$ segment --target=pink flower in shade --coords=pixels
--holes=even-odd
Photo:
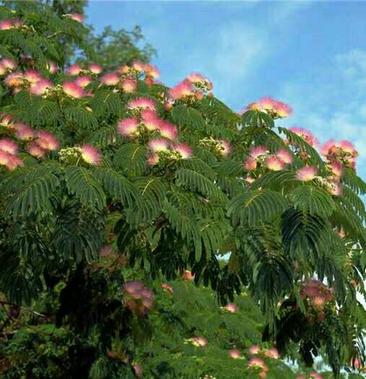
[[[3,20],[1,21],[0,22],[0,30],[8,30],[14,27],[13,21],[11,20]]]
[[[116,73],[118,72],[112,72],[103,75],[100,80],[104,85],[110,86],[114,86],[118,84],[120,79],[118,74]]]
[[[48,61],[46,67],[49,73],[54,74],[58,71],[58,67],[57,66],[54,62],[50,61]]]
[[[80,87],[77,83],[73,82],[64,82],[63,85],[63,90],[65,94],[71,97],[76,98],[81,98],[86,95],[82,87]]]
[[[33,156],[39,159],[44,157],[47,152],[46,150],[41,147],[34,141],[28,144],[27,149],[28,153]]]
[[[314,179],[317,174],[317,168],[313,166],[304,166],[304,167],[297,170],[297,172],[296,176],[298,180],[303,181],[310,181]]]
[[[81,66],[78,64],[74,64],[70,66],[66,71],[67,74],[73,76],[79,75],[82,70]]]
[[[59,142],[55,136],[51,133],[47,131],[39,131],[37,134],[37,142],[40,147],[46,150],[53,151],[57,150],[59,147]]]
[[[174,99],[175,100],[181,99],[185,97],[192,96],[193,94],[193,87],[191,83],[187,80],[185,80],[174,87],[170,89],[169,93],[170,97]]]
[[[18,72],[15,72],[8,75],[7,76],[4,81],[5,84],[9,87],[18,87],[23,85],[24,81],[24,77],[22,73]]]
[[[80,152],[81,150],[81,156],[84,161],[92,165],[98,165],[101,161],[102,156],[101,155],[100,151],[93,146],[88,144],[86,144],[81,147]]]
[[[254,355],[258,354],[261,350],[260,346],[256,345],[252,345],[249,349],[249,353],[252,355]]]
[[[84,20],[85,19],[83,15],[79,13],[68,13],[70,14],[65,14],[65,16],[71,19],[80,23],[82,23]]]
[[[12,155],[9,153],[5,151],[0,150],[0,165],[7,166]]]
[[[197,336],[190,339],[191,343],[195,346],[200,347],[205,347],[208,343],[207,339],[206,338],[201,336]]]
[[[13,155],[18,153],[18,146],[13,140],[6,138],[2,138],[4,139],[0,139],[0,150],[4,152],[6,152]]]
[[[155,79],[159,78],[160,74],[160,73],[157,67],[149,64],[145,64],[144,69],[146,76],[153,78],[151,79]]]
[[[264,355],[269,358],[274,359],[279,359],[280,356],[278,350],[275,348],[271,348],[269,349],[264,351]]]
[[[289,151],[284,149],[280,149],[276,154],[276,157],[282,161],[283,163],[287,164],[291,164],[293,160],[293,156],[292,155]]]
[[[132,68],[137,71],[140,72],[144,71],[145,67],[145,64],[139,61],[134,61],[132,65]]]
[[[118,131],[121,135],[129,137],[135,136],[138,132],[138,128],[139,124],[138,120],[134,118],[125,118],[127,119],[120,120],[118,123]]]
[[[172,140],[176,139],[178,132],[176,127],[172,124],[163,120],[160,120],[159,130],[161,135],[162,136],[171,140]]]
[[[257,167],[257,163],[256,159],[249,157],[244,161],[244,167],[246,171],[251,171],[256,169]]]
[[[156,153],[159,152],[168,151],[169,149],[169,145],[167,140],[160,138],[158,139],[154,139],[150,140],[148,145],[151,150]]]
[[[43,79],[42,79],[37,82],[32,84],[31,85],[29,90],[33,95],[40,96],[44,95],[47,91],[48,89],[52,89],[53,88],[53,84],[49,80]]]
[[[0,65],[2,66],[7,70],[12,70],[16,69],[17,65],[17,63],[13,60],[9,58],[4,58],[0,60]]]
[[[16,169],[16,168],[24,165],[23,161],[17,156],[13,155],[10,155],[9,158],[8,162],[6,166],[10,171],[12,171]]]
[[[153,166],[157,164],[158,164],[159,160],[160,159],[158,154],[153,154],[148,157],[147,162],[149,166]]]
[[[238,306],[234,303],[228,303],[224,308],[227,312],[232,313],[237,313],[239,311]]]
[[[219,143],[220,154],[225,157],[229,155],[231,151],[231,146],[229,142],[225,140],[220,140]]]
[[[135,79],[127,78],[128,79],[124,79],[121,83],[121,87],[125,93],[132,93],[136,91],[137,86],[137,82]]]
[[[92,78],[88,76],[79,76],[79,77],[75,79],[75,83],[79,86],[83,88],[90,84],[92,82]]]
[[[238,349],[230,349],[228,352],[229,357],[235,359],[240,359],[242,358],[241,353]]]
[[[90,63],[88,67],[89,71],[93,73],[94,74],[100,74],[102,71],[102,66],[99,65],[94,63]]]
[[[0,61],[0,76],[1,76],[5,75],[8,71],[1,63]]]
[[[1,117],[0,121],[0,125],[8,129],[12,129],[14,128],[14,124],[11,116],[6,114],[3,114]]]
[[[16,137],[21,140],[26,141],[32,139],[34,136],[34,130],[29,126],[25,124],[21,123],[16,123],[15,125],[14,123],[15,134],[16,132]]]
[[[139,98],[133,99],[128,102],[128,108],[131,109],[136,109],[143,110],[148,109],[154,111],[156,110],[155,104],[153,100],[148,98],[141,97]]]
[[[316,146],[318,143],[314,135],[308,130],[303,128],[296,127],[292,127],[288,129],[293,133],[303,138],[308,144],[312,146]]]
[[[249,153],[252,158],[257,159],[259,157],[268,153],[267,147],[265,146],[260,146],[262,145],[254,147],[251,148]]]
[[[248,363],[248,367],[252,368],[259,368],[263,370],[264,371],[268,371],[268,368],[263,360],[259,358],[251,358],[249,362]]]
[[[285,165],[285,163],[281,160],[278,158],[274,156],[268,156],[265,162],[268,169],[274,171],[279,171],[284,169]]]
[[[256,179],[252,177],[248,176],[245,178],[245,181],[249,184],[250,184],[254,183]]]
[[[181,143],[174,146],[174,151],[178,152],[182,158],[183,159],[187,159],[191,157],[192,155],[192,149],[186,144]]]

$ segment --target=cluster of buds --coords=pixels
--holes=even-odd
[[[211,81],[199,73],[192,73],[185,78],[182,82],[178,83],[175,87],[171,88],[169,92],[169,96],[172,101],[180,100],[189,101],[201,100],[205,95],[211,95],[213,86]]]
[[[285,149],[280,149],[275,153],[271,155],[269,151],[266,146],[258,146],[250,148],[249,155],[244,162],[244,169],[249,172],[257,170],[259,168],[263,168],[267,169],[271,171],[279,171],[285,169],[287,165],[291,164],[293,160],[291,152]]]
[[[140,281],[129,281],[124,284],[123,289],[124,294],[126,299],[125,303],[127,308],[131,310],[134,313],[141,316],[146,315],[149,310],[153,308],[154,302],[154,294],[152,290],[148,288]]]
[[[229,142],[225,140],[221,140],[215,139],[212,137],[205,137],[199,141],[199,144],[204,147],[212,151],[216,154],[220,156],[226,157],[230,154],[231,150],[231,146]]]
[[[16,93],[23,89],[28,90],[31,94],[39,96],[47,95],[48,92],[54,88],[53,83],[49,80],[41,75],[38,71],[32,70],[26,70],[25,72],[15,71],[17,72],[12,72],[5,77],[4,81],[5,85],[12,89],[14,93]]]
[[[274,119],[280,118],[284,118],[290,116],[292,112],[292,110],[290,106],[280,101],[273,99],[270,97],[265,97],[255,102],[250,104],[245,108],[244,112],[250,110],[254,110],[266,113],[270,115]]]
[[[13,121],[12,117],[6,114],[1,116],[0,121],[0,127],[4,132],[13,138],[4,138],[0,139],[0,165],[5,166],[7,169],[12,170],[24,164],[17,154],[19,150],[19,144],[31,155],[39,159],[44,157],[48,152],[57,150],[59,147],[59,143],[56,137],[50,132],[43,130],[36,131],[28,125],[20,122]]]
[[[86,144],[80,147],[77,146],[73,147],[69,147],[61,149],[58,153],[60,161],[61,161],[67,164],[77,164],[81,160],[90,165],[96,165],[100,164],[102,157],[100,151],[93,146],[88,144]]]
[[[306,299],[309,303],[311,305],[316,309],[321,311],[327,303],[331,302],[334,298],[333,290],[322,283],[318,280],[314,279],[304,281],[301,285],[300,296],[301,294],[302,299]]]
[[[0,21],[0,30],[3,30],[18,29],[24,26],[21,20],[17,19],[8,19]]]

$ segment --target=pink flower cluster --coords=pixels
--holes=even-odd
[[[303,299],[307,299],[314,307],[320,310],[324,308],[325,304],[333,300],[334,298],[333,290],[322,283],[318,280],[314,279],[309,279],[301,284],[301,289],[300,294]]]
[[[211,94],[213,86],[211,81],[210,81],[200,73],[192,73],[186,77],[183,81],[179,83],[174,87],[170,89],[169,94],[171,101],[182,99],[198,100],[202,99],[206,95]]]
[[[9,74],[5,77],[4,82],[8,87],[13,89],[14,93],[18,92],[22,89],[28,89],[31,94],[39,96],[43,95],[49,90],[54,88],[53,83],[49,80],[43,77],[38,71],[32,70],[27,70],[24,72],[17,71]]]
[[[244,162],[244,167],[246,171],[253,171],[261,167],[266,168],[271,171],[279,171],[284,169],[288,165],[292,163],[293,159],[291,152],[285,149],[279,149],[275,154],[270,154],[266,146],[257,146],[251,148],[248,156]]]
[[[23,26],[23,22],[18,19],[8,19],[0,21],[0,30],[7,30],[17,28],[19,28]]]
[[[73,20],[77,22],[81,23],[83,22],[85,18],[82,14],[78,13],[68,13],[70,14],[65,14],[64,16]]]
[[[89,144],[86,144],[80,147],[81,158],[87,163],[91,165],[96,165],[100,164],[102,157],[101,152],[93,146]]]
[[[136,314],[141,316],[146,315],[147,312],[153,307],[154,303],[154,294],[152,290],[148,288],[140,281],[129,281],[124,284],[123,289],[124,294],[126,298],[126,307]]]
[[[127,106],[133,116],[120,120],[117,127],[119,134],[128,138],[135,138],[145,133],[149,133],[156,136],[151,139],[148,144],[151,154],[148,160],[149,165],[156,165],[159,161],[160,158],[159,153],[176,153],[181,159],[188,159],[192,154],[191,148],[185,144],[176,142],[178,134],[177,128],[169,122],[160,118],[156,112],[155,102],[148,98],[141,97],[130,100]],[[175,154],[170,154],[172,158]]]
[[[288,129],[293,133],[303,138],[309,145],[314,147],[318,145],[318,142],[314,135],[308,130],[303,128],[297,127],[292,127]]]
[[[205,347],[208,343],[207,339],[205,337],[201,336],[197,336],[189,339],[189,340],[194,346],[199,347]]]
[[[246,107],[245,111],[250,110],[255,110],[266,113],[270,115],[274,118],[284,118],[290,116],[292,112],[292,110],[290,106],[280,101],[274,99],[270,97],[264,97],[256,102],[250,104]]]
[[[13,59],[7,58],[4,58],[0,59],[0,76],[6,75],[8,73],[16,69],[17,65],[17,64]]]
[[[321,148],[321,153],[332,166],[332,164],[339,165],[343,165],[355,169],[355,160],[358,155],[357,151],[351,142],[344,140],[337,142],[333,140],[328,140]],[[337,172],[342,169],[336,169]]]
[[[258,355],[261,355],[268,358],[273,359],[279,359],[280,356],[276,348],[264,349],[257,345],[254,345],[249,348],[249,353],[252,357],[249,361],[248,363],[248,367],[251,368],[255,369],[260,370],[259,375],[260,378],[266,378],[269,370],[268,366],[266,364],[262,358],[258,357]]]

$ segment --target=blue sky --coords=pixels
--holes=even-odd
[[[237,110],[262,96],[272,96],[288,103],[294,108],[294,116],[281,123],[287,126],[296,125],[312,130],[322,143],[329,138],[349,139],[355,143],[360,152],[358,166],[362,176],[366,176],[366,2],[338,1],[268,1],[262,0],[246,1],[102,1],[90,0],[87,21],[99,31],[107,25],[117,28],[132,29],[134,25],[140,25],[146,38],[159,52],[153,62],[160,68],[162,81],[169,85],[174,85],[192,71],[202,72],[213,81],[215,95]]]

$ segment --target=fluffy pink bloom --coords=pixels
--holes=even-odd
[[[246,171],[251,171],[256,169],[257,167],[257,163],[256,159],[252,158],[253,157],[248,157],[244,162],[244,167]]]
[[[268,156],[265,162],[268,169],[274,171],[279,171],[284,169],[285,165],[285,163],[280,159],[274,156]]]
[[[339,178],[342,176],[343,171],[343,167],[342,163],[338,162],[339,161],[333,161],[335,162],[331,162],[328,166],[331,172],[334,177]]]
[[[158,154],[153,154],[149,156],[147,160],[148,165],[152,166],[156,165],[159,161],[159,159],[160,159]]]
[[[289,151],[284,149],[280,149],[276,154],[276,157],[282,161],[283,163],[287,164],[291,164],[293,160],[293,156],[292,155]]]
[[[47,152],[46,150],[41,147],[34,141],[28,144],[27,149],[28,153],[33,156],[37,158],[41,158],[44,157]]]
[[[0,65],[4,67],[4,68],[8,70],[12,70],[16,69],[17,65],[17,63],[13,60],[9,58],[4,58],[0,60]]]
[[[229,155],[231,151],[231,146],[229,142],[225,140],[220,140],[219,142],[220,154],[225,157]]]
[[[314,135],[308,130],[303,128],[296,127],[292,127],[288,129],[293,133],[303,138],[308,144],[312,146],[316,146],[318,143]]]
[[[277,101],[275,105],[275,110],[278,116],[278,117],[283,118],[290,116],[292,113],[292,108],[288,105],[280,101]]]
[[[153,79],[157,79],[160,75],[160,73],[156,66],[154,66],[150,64],[145,64],[144,69],[146,76],[151,77]]]
[[[94,63],[90,63],[88,67],[89,71],[93,73],[94,74],[98,74],[102,72],[102,66],[99,65]]]
[[[39,131],[37,134],[37,142],[40,147],[46,150],[53,151],[58,149],[59,147],[59,142],[55,136],[51,133],[47,131]]]
[[[192,149],[186,144],[181,143],[174,146],[174,151],[178,152],[181,156],[183,159],[187,159],[191,157],[192,155]]]
[[[240,359],[241,357],[241,352],[237,349],[230,349],[228,352],[229,357],[235,359]]]
[[[125,93],[132,93],[136,91],[137,86],[137,82],[135,79],[127,78],[121,82],[121,87]]]
[[[161,125],[161,121],[157,116],[155,112],[148,109],[143,111],[142,110],[141,115],[142,121],[147,129],[151,131],[156,130],[158,130]]]
[[[7,166],[12,155],[12,154],[9,153],[5,151],[0,150],[0,165]]]
[[[238,308],[236,304],[234,303],[229,303],[223,308],[227,311],[231,313],[237,313],[239,309]]]
[[[33,95],[40,96],[44,95],[48,89],[52,89],[53,87],[53,83],[46,79],[42,79],[37,82],[32,84],[31,85],[29,90]]]
[[[267,371],[268,369],[268,368],[263,360],[259,358],[251,358],[249,362],[248,363],[248,367],[261,368],[263,370]]]
[[[120,79],[118,73],[116,72],[112,72],[103,75],[100,80],[101,82],[102,83],[108,86],[114,86],[118,84]]]
[[[161,135],[162,136],[171,140],[172,140],[176,139],[177,135],[178,132],[176,127],[172,124],[166,121],[162,120],[160,120],[159,130]]]
[[[143,62],[139,61],[138,62],[137,60],[132,63],[132,68],[137,71],[140,72],[144,71],[145,67],[145,64]]]
[[[8,162],[6,166],[11,171],[16,169],[16,168],[24,165],[23,161],[17,156],[13,155],[10,155],[9,158]]]
[[[252,345],[249,349],[249,353],[252,355],[254,355],[258,354],[261,350],[260,346],[256,345]]]
[[[203,347],[207,345],[208,343],[207,339],[205,337],[199,336],[197,337],[195,337],[191,338],[191,343],[195,346],[199,347]]]
[[[194,93],[192,83],[187,80],[185,80],[174,87],[170,89],[169,93],[170,97],[176,100],[184,98],[184,97],[193,96]]]
[[[274,99],[270,97],[264,97],[262,98],[256,102],[252,103],[247,106],[247,110],[256,110],[269,113],[270,114],[276,117],[282,118],[287,117],[292,113],[292,111],[291,107],[284,103],[280,101]]]
[[[81,156],[84,161],[92,165],[98,165],[101,161],[101,155],[100,151],[93,146],[88,144],[86,144],[81,147]]]
[[[6,138],[2,138],[4,139],[0,139],[0,150],[8,153],[13,155],[17,153],[18,151],[18,146],[13,140]]]
[[[63,85],[63,89],[64,93],[71,97],[76,98],[81,98],[86,95],[82,87],[76,83],[74,82],[64,82]]]
[[[268,153],[267,147],[265,146],[256,146],[251,148],[249,153],[252,158],[257,159],[259,157]]]
[[[275,348],[271,348],[269,349],[264,351],[264,355],[267,357],[274,359],[278,359],[280,356],[278,350]]]
[[[137,134],[138,130],[139,123],[137,119],[133,118],[125,118],[127,119],[120,120],[118,123],[118,131],[120,134],[124,136],[131,137]]]
[[[75,79],[75,83],[79,86],[83,88],[85,87],[92,82],[92,78],[88,76],[79,76],[79,77]]]
[[[317,174],[317,168],[313,166],[304,166],[304,167],[297,170],[297,172],[296,176],[298,180],[303,181],[310,181],[314,179]]]
[[[1,117],[0,121],[0,125],[8,129],[13,129],[14,127],[14,123],[11,116],[6,114],[3,114]]]
[[[205,84],[212,88],[212,84],[211,83],[206,77],[199,73],[195,72],[194,72],[189,75],[188,75],[186,79],[191,83],[194,84]]]
[[[13,20],[4,20],[0,21],[0,30],[8,30],[14,27]]]
[[[342,140],[339,142],[339,146],[343,151],[352,155],[357,155],[356,149],[355,148],[353,144],[349,141],[346,140]]]
[[[24,141],[32,139],[34,136],[34,130],[29,126],[25,124],[21,123],[18,123],[14,124],[14,127],[17,139],[24,140]]]
[[[82,70],[81,66],[78,64],[74,64],[70,66],[66,71],[67,74],[70,75],[74,76],[79,75]]]
[[[5,84],[9,87],[17,87],[22,86],[24,82],[24,78],[23,73],[17,72],[15,72],[8,75],[7,76],[4,81]]]
[[[26,80],[30,83],[33,84],[38,82],[43,79],[41,74],[38,71],[34,70],[28,70],[24,72],[23,77]]]
[[[65,16],[71,19],[80,23],[82,23],[84,20],[84,16],[82,14],[78,13],[68,13],[70,14],[65,14]]]
[[[50,61],[48,61],[46,67],[49,72],[49,73],[54,74],[58,71],[58,67],[57,66],[54,62]]]
[[[151,99],[143,97],[138,98],[134,99],[133,99],[128,102],[128,108],[131,109],[138,109],[140,110],[149,109],[153,111],[157,110],[156,109],[154,101]]]
[[[153,139],[149,141],[149,147],[153,152],[157,152],[168,151],[169,149],[169,145],[167,140],[160,138],[158,139]]]
[[[1,76],[5,75],[8,71],[1,63],[0,61],[0,76]]]

